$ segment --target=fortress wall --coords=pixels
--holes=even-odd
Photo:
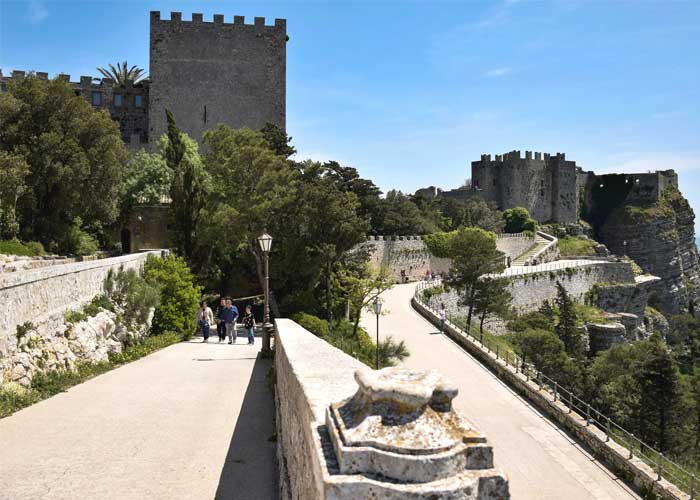
[[[234,16],[233,23],[224,21],[224,15],[215,14],[212,21],[204,21],[202,14],[192,14],[192,20],[183,20],[180,12],[171,12],[171,20],[161,19],[160,12],[150,12],[150,134],[154,141],[167,131],[165,108],[172,111],[179,127],[200,142],[204,132],[221,123],[237,128],[244,127],[259,129],[269,122],[285,129],[286,71],[286,20],[276,19],[271,27],[265,24],[265,18],[256,17],[253,24],[246,24],[243,16]]]
[[[512,305],[513,309],[520,314],[536,310],[547,300],[551,303],[556,299],[557,293],[556,283],[560,282],[572,299],[583,304],[588,292],[598,283],[628,283],[634,285],[634,278],[631,266],[628,262],[604,262],[571,268],[512,276],[510,278],[509,290],[513,296]],[[460,299],[456,292],[451,291],[442,294],[434,299],[433,304],[444,303],[447,310],[452,314],[466,314],[466,308],[459,303]]]
[[[67,310],[78,310],[103,291],[103,283],[109,272],[124,269],[141,269],[149,255],[161,255],[159,252],[148,252],[98,260],[65,264],[29,270],[0,274],[0,382],[12,380],[28,384],[30,371],[45,366],[39,359],[53,362],[64,368],[63,362],[71,363],[78,357],[93,358],[97,349],[106,357],[106,338],[114,332],[115,324],[112,318],[102,317],[83,332],[83,338],[68,339],[65,333],[66,327],[63,316]],[[27,329],[18,327],[29,322],[33,325]],[[97,336],[103,340],[97,343]]]

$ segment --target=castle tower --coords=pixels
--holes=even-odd
[[[169,109],[174,115],[178,127],[200,142],[205,131],[223,123],[235,128],[246,127],[260,130],[268,121],[284,129],[286,117],[286,20],[276,19],[273,26],[266,26],[264,18],[256,17],[253,24],[246,24],[243,16],[235,16],[232,23],[224,23],[224,15],[214,14],[212,23],[203,21],[202,14],[192,14],[192,21],[183,21],[180,12],[172,12],[170,21],[161,19],[160,12],[150,12],[150,75],[149,118],[150,140],[153,145],[167,130],[165,110]]]

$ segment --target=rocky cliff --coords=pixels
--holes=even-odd
[[[697,250],[694,237],[694,213],[687,201],[677,189],[667,188],[658,201],[651,203],[632,203],[628,201],[611,210],[604,220],[598,220],[595,229],[598,238],[613,252],[620,255],[626,254],[635,260],[644,271],[662,278],[649,296],[649,304],[665,314],[674,314],[698,311],[698,286],[700,282],[700,270]]]

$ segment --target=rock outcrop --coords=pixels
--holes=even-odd
[[[599,238],[615,253],[620,255],[625,254],[634,259],[644,271],[662,278],[650,293],[649,304],[665,314],[675,314],[697,310],[697,287],[700,282],[700,270],[696,245],[694,238],[694,213],[687,201],[678,190],[668,188],[657,203],[637,204],[626,203],[614,209],[601,225],[596,228]]]

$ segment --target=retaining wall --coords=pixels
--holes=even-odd
[[[160,250],[98,260],[50,266],[44,268],[0,274],[0,382],[14,381],[27,385],[35,372],[53,368],[69,368],[76,359],[95,360],[96,354],[104,358],[114,333],[118,336],[123,334],[115,331],[114,319],[106,315],[96,322],[92,322],[85,335],[68,335],[63,315],[67,310],[79,310],[103,290],[103,285],[108,272],[123,269],[141,269],[150,254],[161,255]]]

